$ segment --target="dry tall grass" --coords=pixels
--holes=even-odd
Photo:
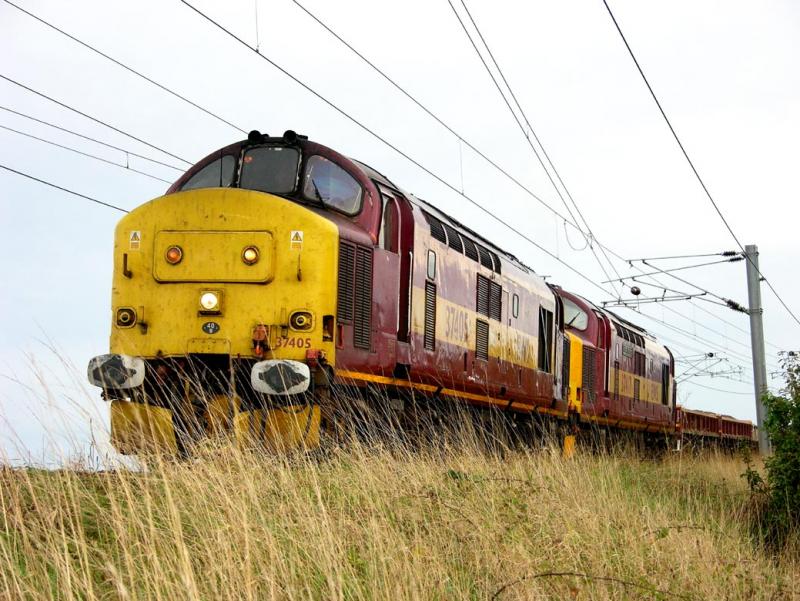
[[[800,567],[787,559],[769,558],[751,542],[745,517],[747,494],[739,461],[725,456],[678,456],[657,462],[626,457],[579,455],[569,461],[550,451],[510,451],[494,456],[467,445],[431,451],[351,446],[322,456],[273,457],[231,449],[209,449],[186,463],[153,460],[147,470],[92,473],[78,470],[47,471],[0,469],[0,599],[605,599],[761,599],[800,598]]]

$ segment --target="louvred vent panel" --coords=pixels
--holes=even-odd
[[[430,282],[426,282],[425,291],[425,306],[424,329],[424,347],[428,350],[435,350],[436,307],[436,285]]]
[[[339,253],[339,263],[337,297],[337,316],[340,321],[352,321],[354,314],[354,288],[353,288],[355,265],[355,246],[344,242],[340,242]]]
[[[426,212],[423,212],[430,226],[430,232],[432,237],[441,242],[446,244],[447,240],[444,228],[442,223],[438,218],[434,217]]]
[[[489,346],[489,324],[486,322],[481,320],[477,320],[476,325],[476,347],[475,354],[478,359],[488,360],[489,356],[488,350]]]
[[[359,348],[370,349],[371,343],[372,265],[372,249],[359,246],[356,249],[354,313],[354,346]]]

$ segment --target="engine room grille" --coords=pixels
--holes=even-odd
[[[473,241],[468,238],[462,237],[464,245],[464,249],[466,256],[475,261],[479,261],[479,258],[477,246]]]
[[[424,328],[424,348],[428,350],[435,350],[436,311],[436,285],[430,282],[426,282],[425,289],[425,305]]]
[[[487,249],[482,246],[478,245],[479,256],[480,258],[480,263],[485,267],[491,270],[494,270],[494,268],[492,256]]]
[[[447,243],[447,239],[446,237],[445,230],[441,221],[435,217],[431,215],[426,212],[423,212],[430,226],[430,232],[432,237],[439,241],[443,243]]]
[[[487,317],[500,321],[502,313],[502,286],[479,274],[477,278],[476,312]]]
[[[595,350],[584,346],[583,351],[583,366],[582,379],[583,397],[585,401],[593,402],[596,398],[595,387]]]
[[[455,227],[426,212],[422,211],[430,227],[431,236],[438,241],[448,245],[457,252],[462,253],[474,261],[478,262],[485,267],[501,274],[501,262],[499,256],[494,252],[473,241],[466,233],[459,232]]]
[[[477,279],[477,290],[476,309],[477,313],[484,315],[488,317],[489,313],[489,284],[490,280],[478,274]]]
[[[494,282],[490,282],[489,289],[489,317],[498,321],[501,321],[502,295],[502,286]]]
[[[359,348],[370,349],[371,343],[371,308],[372,298],[371,294],[372,284],[372,250],[364,247],[358,246],[356,250],[355,281],[354,322],[354,346]]]
[[[344,242],[340,242],[339,253],[339,262],[337,296],[337,316],[340,321],[352,321],[354,312],[354,295],[353,284],[355,265],[355,246]]]
[[[475,354],[478,359],[488,360],[489,356],[488,350],[489,342],[489,325],[486,321],[478,320],[476,322],[476,347]]]
[[[464,251],[462,240],[458,232],[451,226],[445,223],[443,225],[446,231],[448,239],[448,245],[452,248],[462,254]]]

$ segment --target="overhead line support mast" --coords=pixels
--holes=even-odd
[[[762,456],[770,453],[770,444],[764,426],[766,411],[763,402],[763,396],[767,391],[767,381],[763,324],[763,310],[761,304],[761,292],[760,285],[762,277],[760,273],[758,262],[758,249],[756,245],[746,245],[745,250],[748,261],[746,262],[751,339],[754,387],[756,406],[759,446],[759,450]]]

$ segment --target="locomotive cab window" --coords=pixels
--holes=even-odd
[[[552,367],[551,361],[553,346],[553,312],[540,306],[539,313],[538,355],[537,366],[539,370],[546,372],[551,373]]]
[[[260,146],[247,149],[243,155],[239,186],[242,188],[276,194],[289,194],[295,190],[299,163],[300,153],[296,148],[277,146]]]
[[[565,325],[582,331],[586,329],[588,325],[588,314],[569,299],[563,298],[564,312],[564,321]]]
[[[382,222],[378,240],[380,248],[394,253],[398,253],[399,220],[397,204],[394,198],[382,194],[384,205]]]
[[[320,202],[327,207],[331,208],[350,216],[354,216],[360,212],[362,199],[362,189],[358,182],[343,169],[331,161],[321,156],[315,155],[308,159],[304,175],[303,194],[307,199]]]
[[[231,155],[224,155],[202,168],[181,186],[181,191],[187,191],[196,189],[218,187],[230,187],[233,181],[236,159]]]

